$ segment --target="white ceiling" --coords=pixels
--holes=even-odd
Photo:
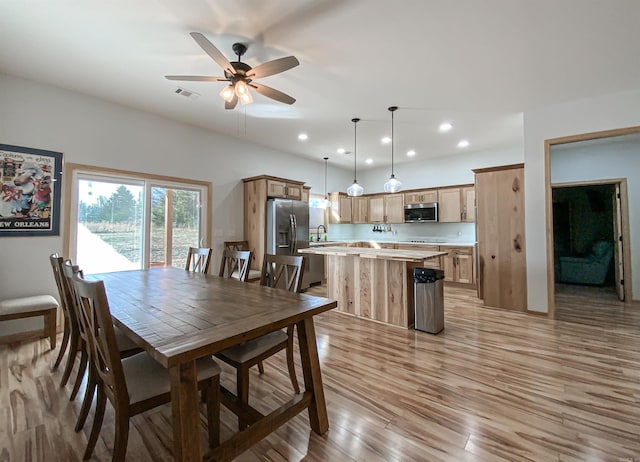
[[[379,143],[382,136],[390,134],[390,105],[401,107],[395,114],[395,162],[417,162],[428,157],[522,145],[522,112],[532,107],[638,88],[640,80],[640,0],[210,0],[206,1],[146,0],[1,0],[0,5],[0,71],[84,93],[289,152],[318,159],[328,155],[332,164],[349,167],[353,162],[352,154],[336,154],[338,146],[353,151],[353,116],[363,119],[358,126],[358,165],[372,157],[372,168],[390,164],[391,149]],[[230,59],[232,43],[239,41],[250,45],[243,60],[251,65],[294,54],[302,64],[288,72],[258,80],[298,99],[292,107],[255,94],[254,104],[226,112],[218,94],[224,83],[174,82],[163,79],[166,74],[222,75],[220,68],[188,35],[193,31],[201,32]],[[191,100],[174,93],[178,85],[202,95]],[[455,127],[447,134],[437,133],[440,122],[449,120]],[[460,139],[468,139],[471,145],[463,151],[455,146]],[[300,131],[310,135],[306,143],[296,140]],[[413,159],[404,155],[409,148],[418,151]]]

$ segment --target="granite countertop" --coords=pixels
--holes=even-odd
[[[355,247],[333,246],[328,245],[326,246],[317,246],[312,248],[302,249],[298,250],[301,253],[338,256],[358,256],[362,258],[380,259],[413,262],[421,263],[425,260],[448,254],[446,252],[419,250],[378,249],[370,248]]]

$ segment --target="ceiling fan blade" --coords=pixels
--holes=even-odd
[[[228,81],[228,79],[223,77],[207,76],[201,76],[179,75],[166,75],[165,78],[169,80],[188,81],[204,81],[211,82],[224,81]]]
[[[287,57],[279,58],[259,65],[247,72],[247,76],[253,79],[260,78],[276,74],[290,69],[299,65],[299,62],[297,58],[293,56],[289,56]]]
[[[236,73],[235,69],[224,55],[202,34],[197,32],[191,32],[190,34],[202,49],[224,70],[228,72],[233,75],[237,74]]]
[[[251,82],[250,85],[253,88],[259,93],[265,96],[280,102],[291,105],[296,101],[296,99],[286,94],[268,86]]]
[[[227,102],[225,100],[225,109],[229,110],[235,108],[238,102],[238,98],[235,94],[233,98],[231,101]]]

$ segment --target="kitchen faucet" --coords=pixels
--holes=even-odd
[[[323,224],[319,224],[317,228],[317,236],[316,240],[318,241],[322,240],[320,238],[320,228],[323,228],[325,235],[327,231],[325,227]]]

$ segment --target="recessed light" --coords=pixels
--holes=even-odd
[[[407,151],[407,156],[411,156],[409,157],[415,156],[416,152],[415,150],[411,150]]]
[[[387,136],[386,136],[382,138],[381,141],[384,144],[389,144],[391,142],[391,138]]]
[[[468,140],[462,140],[456,145],[460,148],[465,148],[469,146],[469,144],[470,144]]]
[[[308,135],[305,133],[301,133],[298,135],[298,139],[302,141],[304,141],[308,139]]]
[[[337,152],[339,154],[345,154],[346,151],[345,148],[341,148],[343,147],[339,148],[338,147]]]
[[[452,129],[453,125],[452,124],[448,122],[443,122],[445,123],[440,124],[439,129],[440,132],[446,132]]]
[[[368,164],[372,164],[373,162],[374,161],[370,158],[369,158],[365,160],[365,163]]]

